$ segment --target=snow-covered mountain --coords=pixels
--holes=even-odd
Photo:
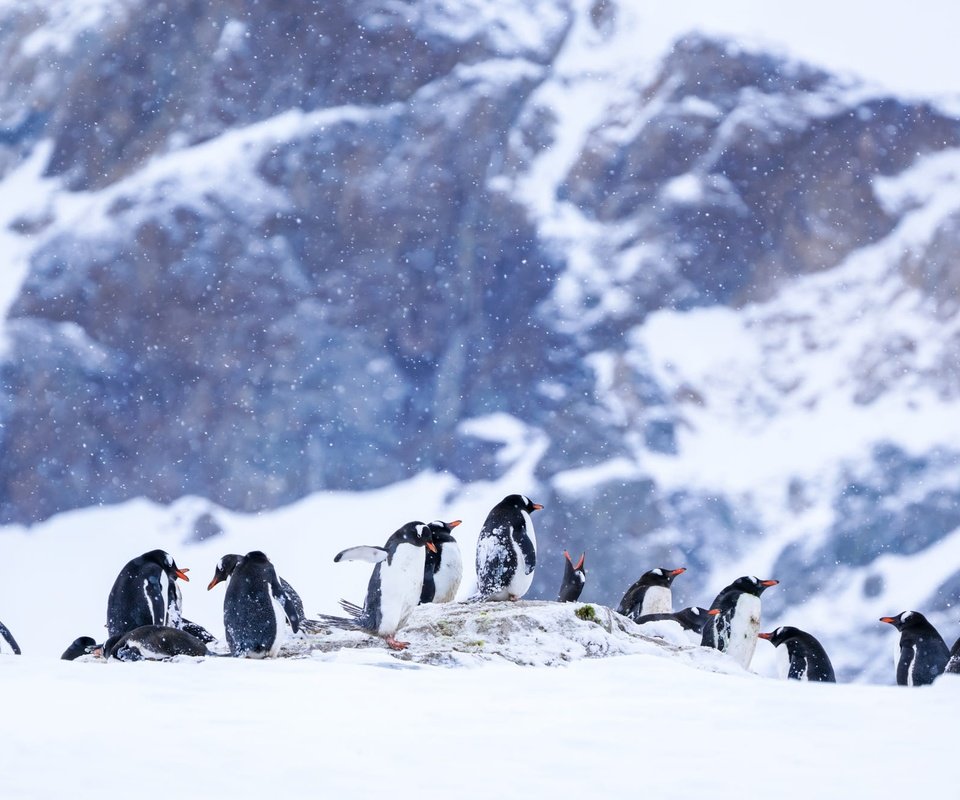
[[[688,566],[674,587],[678,602],[706,604],[729,579],[748,572],[782,581],[764,597],[770,619],[812,629],[836,652],[840,674],[887,680],[887,633],[875,618],[915,607],[956,638],[960,567],[960,122],[956,106],[899,97],[761,49],[691,34],[659,60],[636,51],[644,16],[636,4],[584,0],[286,3],[0,1],[0,242],[4,256],[0,301],[6,313],[0,387],[0,519],[31,524],[67,510],[146,497],[164,504],[199,495],[202,525],[230,528],[237,513],[279,508],[321,491],[368,491],[420,475],[422,517],[483,515],[508,481],[548,507],[537,520],[542,565],[532,594],[550,598],[559,584],[561,550],[585,551],[594,599],[610,604],[649,566]],[[378,537],[406,519],[374,521]]]

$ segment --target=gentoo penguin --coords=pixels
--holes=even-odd
[[[123,634],[110,637],[102,647],[102,657],[124,661],[155,660],[168,660],[181,655],[196,657],[211,655],[202,641],[184,631],[166,626],[148,625],[139,627]]]
[[[895,657],[896,677],[898,685],[907,686],[918,686],[932,683],[936,677],[943,673],[950,658],[950,653],[944,640],[935,628],[921,613],[914,611],[905,611],[893,617],[882,617],[879,621],[894,625],[900,633],[899,650]]]
[[[100,645],[91,637],[87,636],[83,636],[74,640],[64,652],[61,657],[61,660],[67,660],[72,661],[79,657],[90,654]]]
[[[687,607],[676,612],[651,614],[638,616],[635,621],[641,625],[656,622],[674,622],[686,631],[690,631],[698,635],[702,634],[703,628],[710,616],[709,610],[701,607]]]
[[[749,667],[756,645],[759,628],[761,607],[760,596],[765,589],[778,584],[777,580],[760,580],[752,575],[739,578],[720,592],[710,608],[720,612],[712,616],[703,629],[701,644],[727,653],[745,669]]]
[[[174,583],[177,578],[188,581],[186,570],[178,568],[173,558],[169,553],[159,549],[151,551],[129,561],[120,572],[110,592],[107,610],[107,628],[109,637],[119,635],[144,625],[174,625],[180,622],[180,610],[179,591]]]
[[[21,650],[13,636],[6,626],[0,623],[0,653],[19,655],[21,654]]]
[[[476,552],[476,566],[478,593],[470,600],[517,600],[527,592],[532,582],[536,563],[536,537],[530,514],[544,507],[523,495],[514,494],[506,497],[489,512],[478,538]]]
[[[318,632],[323,627],[318,621],[306,618],[301,597],[288,581],[278,575],[278,579],[283,593],[286,599],[283,604],[285,611],[290,611],[287,615],[293,631],[303,630],[307,632]],[[237,554],[227,554],[222,557],[215,568],[215,574],[208,587],[208,591],[221,582],[228,580],[243,557]]]
[[[636,621],[639,617],[654,614],[668,614],[672,612],[672,595],[671,586],[674,579],[686,571],[683,567],[671,570],[663,568],[658,568],[647,571],[633,584],[628,589],[617,608],[617,612]]]
[[[426,550],[423,584],[420,599],[420,603],[448,603],[453,601],[458,591],[462,575],[462,560],[459,546],[451,531],[462,523],[461,519],[447,522],[436,520],[428,524],[436,551]]]
[[[202,626],[185,618],[181,618],[180,623],[176,627],[191,635],[206,644],[216,641],[216,637],[208,631]]]
[[[564,574],[557,598],[558,602],[574,602],[578,600],[585,585],[585,570],[584,565],[585,553],[581,555],[575,566],[568,551],[564,551]]]
[[[435,552],[430,526],[416,521],[406,524],[391,535],[383,547],[371,546],[357,546],[342,551],[335,556],[334,562],[360,560],[375,564],[368,586],[363,609],[342,600],[341,605],[352,618],[343,618],[323,615],[323,620],[339,628],[358,628],[383,637],[390,648],[397,650],[405,649],[409,643],[396,640],[395,635],[418,604],[422,589],[426,551]]]
[[[285,636],[285,629],[288,624],[294,633],[298,632],[302,618],[302,604],[298,612],[292,600],[284,591],[274,567],[266,555],[260,551],[252,551],[240,557],[233,563],[224,599],[224,622],[226,637],[231,655],[238,657],[264,658],[276,656]],[[208,591],[223,579],[218,576],[227,556],[220,560],[214,577],[208,586]]]
[[[836,682],[834,670],[828,656],[820,642],[811,634],[791,626],[782,626],[771,632],[758,634],[758,637],[770,641],[777,649],[781,678],[821,682]]]

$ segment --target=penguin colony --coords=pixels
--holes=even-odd
[[[288,634],[323,632],[328,626],[359,630],[383,638],[388,647],[400,651],[409,645],[395,637],[418,603],[453,603],[463,573],[460,549],[453,532],[461,520],[408,523],[392,534],[383,545],[358,545],[337,553],[333,561],[364,561],[374,565],[362,606],[341,599],[345,617],[323,615],[320,620],[307,619],[301,598],[261,551],[222,556],[207,589],[226,583],[222,616],[230,656],[254,658],[275,657]],[[710,606],[673,610],[671,583],[687,570],[658,567],[645,572],[626,591],[616,610],[656,637],[656,626],[674,626],[699,645],[723,651],[746,669],[750,665],[758,639],[768,640],[777,650],[781,678],[819,682],[836,682],[834,669],[821,643],[812,634],[788,625],[769,632],[760,632],[761,594],[779,581],[743,575],[721,590]],[[123,661],[166,660],[179,656],[199,657],[217,655],[206,646],[216,641],[214,635],[182,616],[182,596],[177,580],[189,581],[188,569],[179,567],[169,552],[154,550],[132,559],[120,571],[107,597],[106,641],[100,645],[92,637],[78,637],[62,654],[63,661],[92,656]],[[505,498],[488,513],[476,546],[477,592],[465,602],[520,600],[533,582],[537,552],[532,514],[544,507],[519,493]],[[879,618],[900,633],[893,664],[898,685],[915,686],[930,684],[943,672],[960,674],[960,638],[950,649],[932,624],[917,611]],[[564,550],[564,570],[557,602],[577,602],[586,583],[585,553],[575,562]],[[0,622],[0,653],[19,655],[21,650],[11,632]]]

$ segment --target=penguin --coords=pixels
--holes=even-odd
[[[921,613],[914,611],[905,611],[893,617],[881,617],[879,621],[894,625],[900,633],[899,650],[896,656],[896,679],[899,686],[917,686],[930,684],[944,671],[950,658],[950,653],[944,640],[935,628]]]
[[[177,625],[180,620],[180,594],[175,582],[177,578],[188,581],[187,570],[178,568],[172,556],[167,552],[158,549],[146,553],[128,562],[120,572],[109,594],[107,609],[107,621],[108,637],[116,636],[144,625]]]
[[[278,575],[278,579],[285,598],[284,605],[285,610],[289,610],[288,618],[291,625],[291,630],[315,633],[323,629],[323,625],[319,621],[306,618],[301,597],[288,581]],[[221,558],[216,567],[214,576],[208,587],[208,591],[221,582],[228,580],[243,557],[237,554],[227,554]],[[292,626],[296,623],[296,629]]]
[[[685,567],[675,569],[657,568],[645,572],[635,583],[630,586],[620,602],[616,612],[636,620],[640,617],[655,614],[668,614],[672,612],[672,595],[671,586],[674,579],[686,571]]]
[[[470,600],[518,600],[527,592],[533,580],[536,563],[536,537],[530,514],[544,507],[521,494],[514,494],[506,497],[489,512],[478,538],[476,552],[476,567],[478,591]]]
[[[771,632],[765,633],[758,633],[758,637],[770,641],[777,649],[781,678],[803,680],[814,682],[836,682],[835,673],[828,656],[820,642],[811,634],[791,626],[782,626]]]
[[[637,617],[635,621],[641,625],[656,622],[675,622],[685,631],[690,631],[700,636],[706,623],[710,616],[709,610],[701,607],[687,607],[676,612],[648,614]]]
[[[21,655],[21,650],[12,634],[4,624],[0,622],[0,653],[16,655]]]
[[[960,638],[954,644],[950,652],[950,656],[944,672],[950,674],[960,674]]]
[[[61,657],[61,660],[65,660],[72,661],[82,656],[92,654],[95,648],[99,647],[98,643],[91,637],[87,636],[82,636],[74,640],[64,652]]]
[[[760,596],[765,589],[778,584],[777,580],[760,580],[753,575],[739,578],[720,592],[710,608],[720,613],[712,616],[703,629],[701,644],[727,653],[745,669],[749,667],[756,645],[759,628],[761,607]]]
[[[585,570],[584,565],[585,553],[580,556],[578,562],[574,565],[568,551],[564,551],[564,574],[557,598],[557,602],[574,602],[579,599],[585,584]]]
[[[181,618],[180,623],[175,627],[193,636],[206,644],[216,641],[216,637],[208,631],[202,626],[185,618]]]
[[[224,600],[224,623],[227,642],[232,656],[257,658],[276,657],[283,640],[286,625],[290,626],[295,634],[299,631],[302,618],[302,603],[299,612],[291,598],[283,589],[274,567],[266,555],[260,551],[252,551],[234,561],[225,557],[220,560],[214,577],[208,586],[209,591],[222,580],[219,576],[226,562],[232,564]]]
[[[211,655],[203,642],[186,632],[169,626],[148,625],[108,638],[101,649],[103,658],[125,661],[156,660],[169,660],[177,656],[201,657]]]
[[[462,523],[460,519],[448,523],[438,520],[428,523],[436,553],[428,549],[425,553],[425,561],[423,585],[419,603],[449,603],[455,599],[462,576],[462,560],[459,545],[450,532]]]
[[[351,618],[343,618],[324,615],[322,619],[335,627],[351,629],[358,628],[382,637],[391,649],[403,651],[410,643],[397,640],[395,635],[418,604],[422,592],[425,563],[425,552],[436,552],[430,527],[422,522],[414,521],[406,524],[392,534],[383,547],[359,546],[346,549],[336,555],[333,562],[365,560],[375,565],[368,586],[363,608],[342,600],[341,605]]]

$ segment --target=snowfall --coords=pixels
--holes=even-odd
[[[317,494],[287,508],[256,515],[236,514],[191,497],[165,507],[142,500],[66,513],[30,528],[0,528],[0,618],[15,633],[24,655],[2,657],[4,757],[0,769],[0,798],[94,797],[119,792],[138,797],[386,796],[527,797],[588,797],[727,798],[758,791],[782,798],[946,796],[960,694],[960,677],[943,675],[932,687],[809,684],[776,679],[772,647],[761,641],[749,673],[721,654],[677,641],[658,643],[601,623],[613,615],[596,605],[601,624],[573,619],[572,606],[522,601],[497,613],[534,620],[527,634],[461,644],[432,664],[431,626],[414,624],[480,613],[467,606],[422,608],[410,621],[411,650],[398,655],[362,633],[341,633],[343,647],[291,641],[287,657],[261,661],[214,657],[161,662],[60,661],[58,656],[75,637],[88,634],[102,641],[107,593],[125,561],[160,546],[190,570],[191,581],[183,584],[184,614],[222,637],[222,588],[205,589],[220,555],[262,548],[304,599],[308,614],[336,613],[339,597],[362,601],[370,567],[362,562],[334,564],[332,555],[350,544],[381,544],[392,530],[409,519],[462,517],[458,533],[467,561],[460,598],[473,588],[471,556],[484,515],[524,475],[510,471],[501,482],[461,486],[448,477],[431,473],[373,493]],[[215,515],[224,532],[200,542],[193,541],[193,521],[206,511]],[[549,508],[537,513],[542,529],[549,525]],[[591,602],[589,578],[582,600]]]

